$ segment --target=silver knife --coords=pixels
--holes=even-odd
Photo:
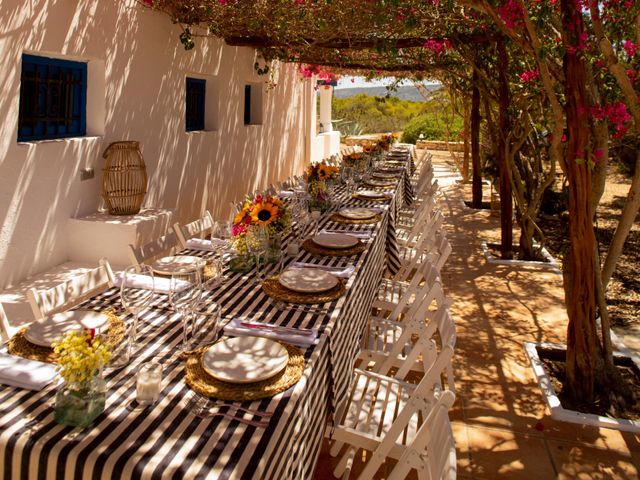
[[[306,336],[315,335],[314,331],[309,329],[278,326],[265,324],[256,322],[240,322],[240,326],[247,328],[254,329],[259,329],[272,331],[276,333],[279,332],[285,334],[298,335],[302,335]]]

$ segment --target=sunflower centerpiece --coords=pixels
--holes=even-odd
[[[310,209],[317,208],[324,212],[329,209],[331,204],[330,193],[330,188],[339,180],[339,167],[320,162],[309,166],[306,173],[306,179],[308,187],[308,192],[311,198],[309,203]]]
[[[282,235],[287,233],[291,225],[291,214],[286,205],[277,197],[260,193],[252,199],[248,196],[235,216],[231,233],[234,247],[238,254],[243,256],[247,254],[246,235],[248,228],[252,226],[262,226],[266,228],[269,234],[270,242],[270,250],[266,256],[266,262],[276,262],[280,256],[281,241]]]

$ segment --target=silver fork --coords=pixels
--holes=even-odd
[[[194,396],[187,403],[188,410],[192,412],[196,416],[200,418],[210,418],[220,416],[237,421],[244,424],[263,428],[269,425],[269,420],[249,420],[230,413],[220,412],[212,412],[210,408],[215,408],[228,407],[236,412],[244,412],[258,417],[269,418],[273,415],[271,412],[263,412],[229,404],[221,404],[209,401],[209,399],[197,394],[194,391]]]

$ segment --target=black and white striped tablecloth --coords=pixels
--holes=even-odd
[[[326,313],[307,313],[295,309],[279,311],[249,276],[226,272],[226,282],[205,294],[198,331],[212,334],[211,321],[205,314],[220,305],[225,320],[237,317],[295,327],[318,328],[318,345],[303,349],[306,363],[303,377],[294,387],[272,398],[244,404],[252,408],[274,412],[267,428],[256,428],[222,417],[202,419],[191,414],[185,406],[190,392],[183,379],[183,366],[178,354],[183,331],[179,315],[171,311],[166,295],[158,295],[151,307],[141,314],[135,351],[127,368],[106,373],[108,393],[105,411],[90,428],[78,432],[53,421],[55,387],[51,386],[38,393],[0,385],[0,478],[120,479],[125,478],[308,479],[312,477],[327,419],[331,420],[338,402],[346,397],[360,338],[388,257],[397,250],[392,222],[404,182],[399,182],[399,188],[378,225],[344,225],[331,223],[326,215],[319,226],[371,232],[372,237],[365,252],[349,257],[316,257],[304,251],[294,260],[335,265],[351,262],[357,267],[348,281],[346,295],[326,306]],[[135,395],[135,373],[140,366],[152,360],[162,363],[164,384],[160,403],[143,410],[131,408]],[[118,290],[109,289],[80,306],[97,310],[113,307],[128,321],[128,316],[121,311]],[[341,198],[346,206],[366,203],[347,198],[343,192]],[[210,257],[215,253],[189,250],[182,253]]]

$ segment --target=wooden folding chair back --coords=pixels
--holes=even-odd
[[[113,286],[114,284],[114,276],[109,262],[103,258],[98,267],[55,286],[44,290],[39,290],[32,288],[27,291],[27,296],[33,312],[35,319],[39,320],[50,314],[57,313],[68,309],[84,301],[97,293]]]
[[[205,211],[204,216],[184,225],[177,223],[174,224],[173,229],[179,244],[182,249],[186,248],[186,244],[189,239],[203,236],[206,232],[210,232],[214,224],[213,219],[209,211]]]
[[[161,256],[173,253],[179,245],[177,234],[172,230],[165,235],[143,245],[135,248],[133,245],[129,244],[130,256],[133,265],[139,265]]]

